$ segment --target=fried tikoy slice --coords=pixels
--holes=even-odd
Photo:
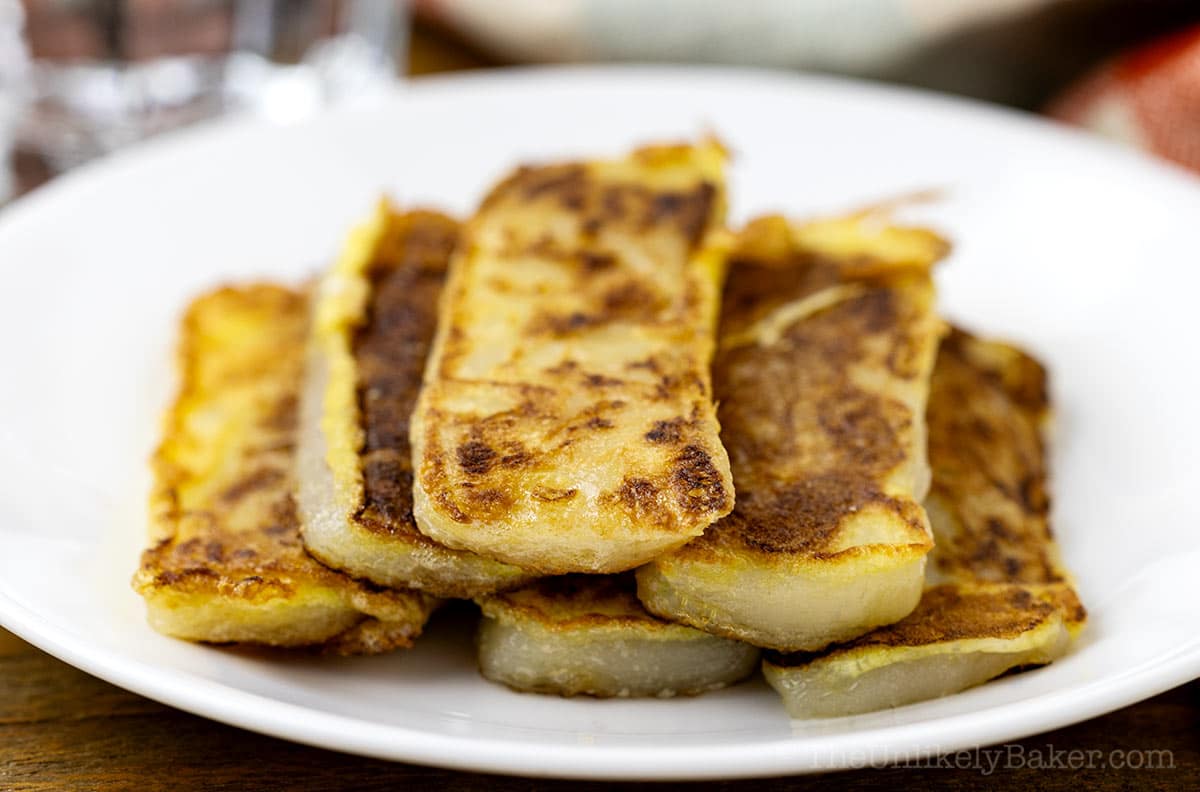
[[[369,222],[353,232],[340,259],[319,286],[308,371],[301,406],[298,499],[305,543],[311,553],[329,565],[381,585],[421,589],[440,596],[468,597],[523,583],[533,576],[514,566],[438,544],[418,531],[412,517],[412,465],[409,441],[409,418],[419,391],[425,362],[437,323],[437,307],[447,264],[458,237],[458,223],[443,215],[422,211],[399,213],[384,202]]]
[[[287,646],[322,644],[339,653],[375,653],[408,646],[420,632],[436,601],[420,593],[375,588],[322,566],[303,550],[293,498],[293,449],[296,437],[296,401],[301,382],[308,310],[304,294],[268,284],[217,290],[193,301],[183,320],[179,352],[182,385],[164,423],[164,437],[152,460],[154,482],[150,499],[151,545],[144,553],[133,586],[146,600],[150,624],[162,633],[189,640]]]
[[[1049,500],[1045,430],[1051,420],[1046,371],[1036,360],[1013,346],[979,339],[955,328],[941,345],[933,379],[929,412],[929,453],[935,476],[925,504],[933,525],[937,547],[926,575],[930,583],[974,581],[997,583],[1070,584],[1070,576],[1063,565],[1049,525]]]
[[[925,557],[932,546],[926,515],[920,503],[928,488],[924,419],[930,371],[943,325],[935,316],[930,267],[946,251],[946,243],[927,230],[892,226],[870,213],[794,226],[775,216],[754,221],[741,235],[726,285],[714,376],[723,439],[731,459],[738,495],[735,511],[693,542],[637,571],[639,597],[652,613],[721,635],[784,651],[815,650],[903,618],[916,606],[923,586]]]
[[[819,654],[770,656],[763,669],[794,717],[824,717],[855,714],[958,692],[1016,668],[1049,663],[1066,652],[1072,635],[1083,627],[1086,615],[1061,564],[1047,521],[1045,456],[1041,428],[1047,409],[1044,374],[1039,364],[1012,347],[976,340],[957,330],[942,343],[933,377],[929,410],[929,454],[934,477],[927,504],[937,544],[928,567],[930,583],[917,609],[906,619]]]
[[[573,575],[543,579],[526,587],[480,599],[483,614],[479,636],[479,663],[483,676],[519,690],[564,695],[584,694],[603,697],[627,697],[689,695],[724,687],[750,675],[757,669],[759,650],[742,643],[654,618],[637,601],[632,574],[616,575]]]
[[[466,549],[546,574],[619,571],[633,567],[686,542],[733,507],[733,489],[712,401],[709,367],[725,259],[723,151],[714,141],[691,146],[662,146],[637,150],[624,159],[522,168],[494,188],[470,223],[451,267],[437,335],[411,429],[416,474],[414,514],[421,532],[449,546]]]
[[[878,710],[951,694],[982,683],[1015,668],[1046,664],[1063,655],[1070,644],[1070,612],[1079,605],[1067,587],[993,584],[947,584],[928,589],[915,612],[898,623],[874,631],[853,641],[817,655],[769,655],[763,667],[768,682],[781,694],[788,712],[794,718],[836,717]]]

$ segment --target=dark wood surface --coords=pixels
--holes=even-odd
[[[195,717],[118,689],[72,668],[0,629],[0,792],[35,790],[297,790],[487,789],[496,792],[530,788],[575,789],[590,785],[482,775],[370,760],[284,742]],[[752,790],[764,786],[787,789],[873,789],[906,788],[1092,790],[1141,789],[1200,790],[1200,682],[1194,682],[1144,702],[1088,722],[1004,746],[989,756],[964,754],[947,757],[934,767],[892,767],[797,778],[715,783],[714,788]],[[415,74],[493,65],[485,56],[437,28],[418,24],[412,41],[410,71]],[[35,162],[22,162],[22,181],[29,188],[47,177]],[[1117,769],[1115,763],[1148,765]]]

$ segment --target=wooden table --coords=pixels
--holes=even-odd
[[[297,745],[232,728],[177,711],[99,681],[47,655],[0,628],[0,792],[32,790],[248,790],[253,789],[318,790],[341,789],[378,790],[438,788],[505,790],[537,788],[578,789],[580,784],[487,776],[370,760]],[[1001,747],[996,769],[988,771],[988,760],[969,755],[951,756],[935,767],[894,767],[772,781],[774,787],[816,789],[927,788],[937,784],[956,789],[1035,789],[1056,790],[1161,789],[1200,790],[1200,682],[1194,682],[1105,717]],[[410,71],[415,74],[491,65],[495,62],[435,29],[419,24],[413,36]],[[27,187],[45,177],[35,164],[25,164],[23,174]],[[722,789],[758,789],[763,780],[713,784]],[[1122,761],[1155,767],[1113,769],[1112,763]],[[1076,756],[1091,766],[1069,769]],[[1052,767],[1037,770],[1035,760]]]

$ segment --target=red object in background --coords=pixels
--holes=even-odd
[[[1163,38],[1118,57],[1066,91],[1047,108],[1048,114],[1063,121],[1096,131],[1106,136],[1135,145],[1200,172],[1200,25]]]

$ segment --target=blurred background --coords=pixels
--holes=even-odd
[[[410,0],[0,0],[0,203],[68,169],[154,135],[223,114],[250,113],[281,123],[300,121],[330,104],[375,101],[401,80],[442,71],[536,63],[617,61],[732,64],[854,76],[962,95],[1054,116],[1200,170],[1200,0]]]

